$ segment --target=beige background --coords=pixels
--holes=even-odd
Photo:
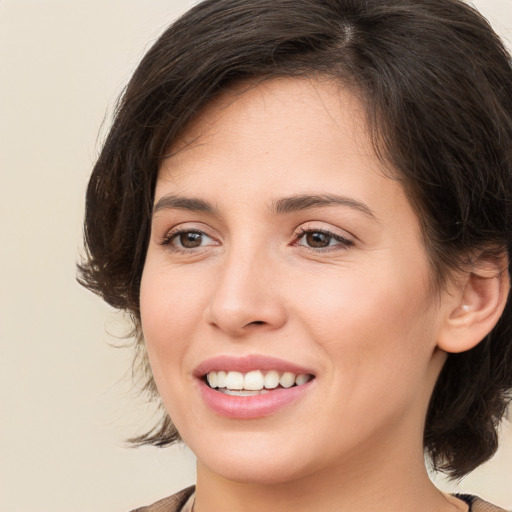
[[[0,255],[0,512],[100,512],[125,511],[180,489],[194,481],[194,460],[185,448],[129,450],[122,441],[147,421],[148,410],[129,394],[129,350],[111,348],[116,339],[104,332],[122,333],[122,320],[74,282],[74,265],[79,249],[84,188],[99,147],[98,131],[121,89],[145,50],[167,24],[194,2],[183,0],[0,0],[0,226],[1,232]],[[512,509],[512,428],[507,425],[501,450],[491,463],[463,481],[458,489],[479,494]],[[512,0],[481,0],[476,3],[503,35],[512,37]]]

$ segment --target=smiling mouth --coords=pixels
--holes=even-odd
[[[303,385],[313,379],[314,375],[303,373],[297,374],[290,372],[279,372],[275,370],[266,371],[260,370],[255,370],[245,373],[234,371],[211,371],[204,375],[204,381],[210,388],[227,395],[236,396],[254,396],[264,394],[276,389],[286,389]]]

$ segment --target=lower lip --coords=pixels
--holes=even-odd
[[[314,379],[303,385],[287,388],[282,388],[271,390],[267,393],[251,396],[236,396],[228,395],[210,388],[206,383],[201,380],[199,384],[202,397],[207,406],[216,413],[229,418],[238,419],[254,419],[268,416],[302,399],[309,389]]]

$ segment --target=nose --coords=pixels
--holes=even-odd
[[[232,251],[221,265],[211,299],[206,311],[206,321],[215,328],[220,330],[232,337],[240,337],[256,330],[274,330],[280,328],[286,323],[287,315],[284,299],[279,285],[278,266],[264,251],[254,251],[247,250],[238,252]]]

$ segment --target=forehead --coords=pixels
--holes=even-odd
[[[337,132],[342,131],[344,136],[353,140],[360,150],[373,152],[366,121],[366,115],[361,102],[354,94],[334,80],[325,78],[321,79],[304,77],[285,77],[253,81],[236,82],[223,90],[196,114],[166,152],[178,161],[181,152],[207,145],[212,143],[232,145],[244,135],[248,141],[252,135],[256,149],[259,134],[255,128],[258,123],[264,122],[267,135],[274,138],[275,142],[285,145],[287,141],[294,142],[300,139],[310,139],[317,145],[322,137],[328,143],[335,127]],[[311,137],[313,131],[315,136],[313,141]]]

